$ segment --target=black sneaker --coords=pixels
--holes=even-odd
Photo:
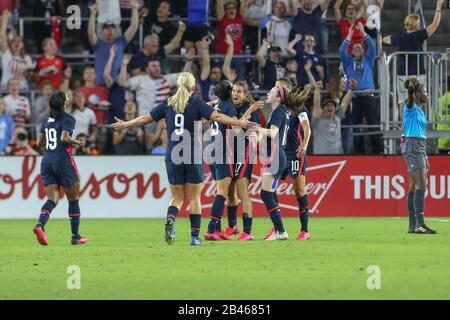
[[[429,228],[428,228],[425,224],[415,229],[415,233],[418,234],[437,234],[437,232],[436,231]]]
[[[168,219],[165,225],[165,240],[167,244],[172,245],[175,240],[175,233],[174,222],[172,219]]]

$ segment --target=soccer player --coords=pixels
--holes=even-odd
[[[288,111],[285,105],[286,101],[286,90],[281,86],[275,86],[268,92],[266,103],[270,104],[273,110],[271,114],[266,128],[258,128],[256,132],[250,134],[250,139],[253,144],[257,142],[264,144],[262,139],[266,138],[266,143],[267,152],[265,162],[265,168],[262,179],[262,187],[260,195],[262,200],[273,223],[275,230],[266,240],[288,240],[288,235],[282,223],[280,208],[275,193],[279,180],[282,176],[287,164],[287,160],[285,150],[289,125],[289,116]]]
[[[241,200],[242,206],[243,231],[236,240],[253,240],[252,229],[253,206],[248,191],[250,182],[252,177],[253,165],[250,156],[255,153],[251,151],[252,146],[247,138],[245,141],[245,153],[238,152],[237,148],[238,142],[234,146],[234,169],[233,181],[229,196],[229,204],[227,208],[228,226],[225,230],[225,234],[229,236],[235,234],[239,234],[240,231],[237,225],[237,216],[238,204],[237,200],[232,201],[236,189],[238,197]],[[238,81],[233,85],[232,96],[232,100],[236,107],[238,119],[249,119],[251,122],[260,124],[260,120],[257,114],[257,110],[263,107],[263,102],[259,101],[255,102],[252,97],[248,86],[245,81]],[[247,134],[244,128],[242,134]]]
[[[182,206],[185,196],[184,190],[187,183],[189,194],[190,215],[191,227],[191,245],[202,245],[199,235],[201,220],[201,191],[204,178],[203,156],[198,164],[194,162],[194,152],[196,148],[195,144],[201,142],[196,131],[196,122],[203,118],[229,125],[234,125],[244,127],[253,125],[247,120],[240,120],[231,118],[226,115],[213,110],[209,105],[192,97],[195,87],[195,77],[191,74],[183,71],[177,79],[177,92],[165,102],[157,106],[147,114],[126,122],[116,118],[117,122],[111,125],[117,130],[135,127],[140,127],[155,121],[165,119],[169,141],[165,159],[166,163],[166,169],[172,193],[172,198],[168,208],[165,229],[165,239],[168,244],[172,244],[175,239],[175,230],[174,226],[176,217]],[[177,151],[179,143],[188,144],[190,151],[183,148],[181,158]],[[190,153],[190,159],[185,159],[184,151]]]
[[[226,197],[233,198],[228,195],[235,193],[232,187],[233,179],[239,178],[237,175],[240,169],[236,170],[234,159],[236,158],[235,154],[236,150],[232,150],[229,136],[231,127],[213,122],[211,130],[214,141],[210,146],[215,147],[214,151],[219,153],[221,158],[219,159],[216,153],[214,158],[217,163],[213,163],[210,167],[212,175],[216,181],[217,187],[217,194],[212,207],[208,230],[205,234],[205,240],[215,241],[222,240],[232,240],[231,236],[237,228],[236,223],[236,213],[234,216],[234,226],[230,227],[230,224],[227,228],[228,234],[225,232],[221,232],[220,222],[223,214]],[[214,93],[220,100],[216,107],[220,110],[218,111],[234,118],[237,114],[236,107],[231,101],[233,86],[231,82],[227,80],[222,80],[215,87]],[[243,222],[244,220],[244,232],[236,240],[253,240],[253,236],[251,232],[252,222],[252,212],[244,209]],[[247,181],[247,187],[242,187],[247,191],[242,198],[249,201],[248,192],[248,179],[245,177]],[[233,200],[229,199],[228,203],[229,207],[233,208],[232,204]],[[261,102],[255,102],[255,108],[263,103]],[[215,140],[219,134],[221,134],[221,140]],[[232,221],[229,216],[229,222]]]
[[[426,154],[426,135],[427,121],[424,113],[421,107],[428,103],[428,97],[423,85],[419,83],[419,77],[413,75],[405,84],[408,91],[408,98],[406,102],[406,108],[403,109],[403,127],[406,140],[402,147],[402,152],[408,171],[408,180],[409,184],[407,200],[407,206],[409,214],[409,226],[408,233],[427,234],[435,234],[438,233],[425,225],[424,216],[424,209],[425,195],[427,183],[427,174],[430,169],[428,158]]]
[[[286,171],[283,175],[285,178],[288,174],[291,178],[299,207],[299,216],[301,224],[301,229],[299,235],[294,239],[299,240],[309,240],[308,224],[309,212],[309,206],[308,199],[305,188],[306,184],[306,177],[307,157],[306,153],[311,134],[310,126],[305,106],[305,102],[309,96],[309,90],[303,90],[299,87],[293,87],[289,92],[286,104],[290,114],[289,123],[289,128],[286,145],[287,165]],[[276,84],[281,85],[281,83]]]
[[[48,198],[42,208],[38,223],[33,229],[38,241],[41,245],[48,245],[48,240],[45,231],[45,226],[49,218],[52,211],[58,203],[60,187],[63,187],[69,203],[68,213],[70,218],[72,234],[71,241],[72,245],[84,244],[88,241],[87,237],[80,236],[79,231],[80,219],[79,196],[79,174],[72,155],[72,145],[76,145],[83,148],[87,142],[72,139],[71,136],[75,127],[75,119],[64,111],[68,104],[68,100],[66,96],[62,91],[58,91],[49,98],[50,113],[49,117],[41,126],[39,141],[39,145],[46,148],[46,152],[41,162],[41,174],[47,197]]]

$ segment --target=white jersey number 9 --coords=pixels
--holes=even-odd
[[[55,150],[57,146],[57,134],[56,129],[52,128],[48,129],[48,128],[45,129],[46,139],[46,149],[49,150]]]
[[[184,115],[182,114],[177,114],[175,117],[175,127],[176,127],[175,131],[176,135],[182,135],[184,131]]]

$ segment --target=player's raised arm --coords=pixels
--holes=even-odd
[[[238,126],[244,128],[250,128],[255,127],[258,125],[257,124],[248,120],[244,119],[240,119],[232,118],[224,114],[215,111],[210,115],[210,120],[219,122],[226,125]]]
[[[134,127],[140,127],[148,124],[154,121],[150,114],[146,114],[129,121],[124,121],[116,117],[115,118],[116,122],[110,125],[114,128],[114,129],[118,131]]]

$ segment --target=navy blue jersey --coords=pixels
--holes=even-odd
[[[301,122],[308,119],[307,113],[306,109],[298,115],[296,115],[293,113],[290,114],[289,123],[289,128],[287,140],[285,150],[288,158],[296,157],[296,153],[299,146],[303,143],[304,137],[304,131]]]
[[[277,147],[284,152],[286,146],[287,140],[287,136],[289,129],[289,114],[286,107],[283,105],[279,105],[271,114],[267,126],[268,130],[273,125],[279,128],[278,136],[273,140],[270,138],[267,139],[268,149],[268,156],[270,157],[273,148]]]
[[[245,152],[242,151],[244,150],[237,150],[238,148],[238,144],[237,139],[235,139],[234,144],[234,162],[237,163],[247,163],[250,161],[249,158],[251,152],[250,151],[250,144],[248,139],[246,137],[245,142]],[[250,107],[250,103],[247,102],[240,107],[236,107],[238,120],[239,119],[240,119]],[[260,124],[260,120],[258,116],[257,111],[253,112],[252,111],[249,121],[254,122],[258,124]],[[246,133],[248,129],[245,129],[241,128],[245,134]]]
[[[65,112],[61,112],[54,118],[49,117],[42,125],[40,130],[41,134],[44,134],[46,139],[46,153],[43,159],[43,162],[54,163],[62,162],[65,160],[70,159],[71,152],[73,147],[62,142],[61,141],[61,135],[64,130],[69,131],[70,135],[72,135],[76,122],[75,118]]]
[[[229,144],[229,132],[228,130],[232,128],[227,125],[214,121],[211,125],[211,144],[224,156],[219,163],[225,163],[227,162],[225,158],[227,147]],[[227,101],[221,101],[218,106],[219,110],[217,111],[230,117],[235,117],[237,113],[235,105],[231,102]],[[215,146],[214,142],[220,133],[222,140],[222,144],[219,146]],[[229,150],[229,155],[232,155],[231,150]]]
[[[215,111],[208,104],[191,97],[189,100],[183,113],[177,114],[175,110],[165,102],[160,104],[150,111],[150,115],[154,121],[158,121],[164,118],[166,122],[168,139],[168,145],[165,158],[166,161],[171,161],[171,154],[172,150],[177,144],[186,142],[182,140],[189,138],[192,149],[191,150],[191,161],[194,161],[194,150],[201,150],[202,133],[201,129],[202,129],[201,123],[195,125],[195,123],[203,118],[209,120],[211,115]],[[195,144],[198,144],[200,149],[194,149]],[[178,153],[183,157],[183,152]]]

